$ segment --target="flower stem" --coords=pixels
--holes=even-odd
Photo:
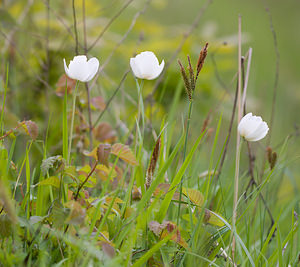
[[[189,128],[192,112],[193,100],[190,100],[189,103],[188,114],[186,130],[185,141],[184,145],[183,158],[183,162],[185,161],[187,146],[188,140]],[[179,225],[180,219],[181,199],[182,201],[182,186],[183,182],[181,180],[180,184],[180,188],[179,203],[178,207],[177,222],[177,226]]]
[[[141,84],[139,84],[137,78],[136,80],[136,84],[138,92],[138,112],[137,121],[137,125],[136,127],[139,127],[139,123],[141,116],[142,118],[142,129],[141,134],[143,137],[144,131],[144,109],[142,93],[143,81],[142,79]],[[137,147],[137,142],[139,134],[138,133],[138,129],[136,128],[136,149]]]
[[[78,82],[77,80],[75,87],[74,93],[73,96],[72,111],[71,126],[70,131],[69,144],[68,155],[67,162],[69,165],[72,144],[73,132],[74,121],[75,113],[76,103],[76,99],[78,88]]]
[[[93,148],[93,139],[92,132],[93,128],[91,114],[90,96],[90,92],[88,83],[85,83],[86,90],[87,92],[88,110],[88,114],[89,130],[89,144],[90,142],[89,147],[91,151]],[[90,160],[90,166],[92,162],[92,161],[91,157]]]

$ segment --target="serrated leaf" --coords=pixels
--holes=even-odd
[[[60,186],[60,182],[59,178],[55,176],[50,176],[52,177],[47,178],[37,184],[40,185],[48,185],[53,186],[57,188],[61,187]]]
[[[120,143],[116,143],[118,144],[114,144],[112,147],[111,153],[117,156],[123,160],[131,165],[135,165],[134,166],[138,165],[138,163],[136,159],[134,154],[133,153],[127,145],[124,145]]]
[[[95,158],[98,162],[107,166],[108,166],[108,161],[111,151],[111,145],[109,144],[99,144],[98,146],[94,148],[91,152],[85,151],[82,153],[86,156],[87,156]]]
[[[68,209],[64,208],[64,207],[60,201],[56,200],[52,204],[50,212],[49,220],[53,222],[53,226],[57,228],[61,228],[65,222],[70,212]]]
[[[183,191],[182,191],[185,196],[189,198],[192,203],[200,207],[202,207],[204,202],[204,198],[203,194],[199,191],[195,189],[185,188],[183,188]]]

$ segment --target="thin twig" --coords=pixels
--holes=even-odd
[[[247,65],[246,76],[245,75],[244,64],[244,60],[242,60],[242,66],[241,64],[242,70],[242,79],[243,85],[242,83],[243,90],[243,94],[242,105],[243,115],[246,115],[246,93],[248,84],[250,68],[252,53],[252,48],[250,48],[248,52],[248,61]],[[253,185],[258,188],[258,185],[254,177],[254,165],[255,155],[254,157],[251,150],[251,146],[249,141],[247,141],[248,154],[249,162],[249,168],[250,180],[246,188],[246,190],[244,195],[245,199],[247,196],[247,192]],[[268,206],[261,192],[259,192],[259,196],[263,203],[269,215],[271,220],[271,224],[268,231],[267,236],[267,238],[275,222],[269,207]],[[273,235],[269,243],[275,235],[275,231]]]
[[[217,64],[215,58],[216,51],[212,52],[210,52],[211,59],[212,63],[213,63],[215,76],[217,80],[221,86],[227,93],[229,95],[230,95],[232,98],[231,93],[228,88],[226,84],[222,79],[218,70]]]
[[[28,0],[26,6],[23,7],[23,10],[19,17],[17,21],[17,25],[22,25],[23,21],[27,16],[34,2],[34,0]],[[3,50],[3,55],[5,50],[6,51],[14,35],[18,29],[18,27],[14,27],[7,35],[7,38],[4,46],[2,52]]]
[[[102,37],[107,30],[110,26],[123,12],[133,1],[134,0],[128,0],[125,4],[119,11],[118,13],[113,16],[104,28],[96,39],[88,49],[89,52],[97,43]]]
[[[152,99],[157,89],[161,83],[163,79],[166,72],[171,65],[177,57],[186,41],[190,36],[195,29],[199,24],[201,18],[208,7],[213,1],[214,0],[207,0],[205,4],[200,9],[196,17],[188,30],[184,33],[180,43],[179,44],[177,48],[174,52],[170,58],[166,63],[163,71],[157,80],[151,93],[150,92],[146,98],[149,101]]]
[[[72,4],[73,16],[73,24],[74,28],[75,40],[75,52],[77,56],[78,54],[78,42],[79,44],[78,39],[77,24],[76,16],[75,1],[76,0],[72,0]]]
[[[33,70],[32,66],[30,65],[28,60],[27,57],[24,56],[17,47],[15,43],[11,40],[9,40],[7,35],[0,29],[0,33],[5,39],[9,41],[10,45],[12,46],[22,59],[25,64],[27,65],[28,69],[36,78],[39,81],[46,87],[51,90],[53,90],[53,88],[37,73]]]
[[[237,103],[238,87],[238,82],[236,88],[235,92],[235,96],[232,111],[231,119],[229,125],[227,137],[224,149],[221,160],[219,166],[217,174],[215,179],[218,180],[219,177],[221,173],[226,156],[227,153],[228,147],[230,140],[232,129],[235,116],[236,107]]]
[[[73,39],[75,42],[76,40],[76,39],[72,31],[71,32],[71,27],[68,26],[64,21],[60,15],[56,13],[56,11],[52,8],[50,6],[47,1],[48,0],[42,0],[47,7],[52,13],[56,18],[64,27],[69,34]],[[83,48],[79,42],[78,45],[82,48]]]
[[[237,128],[236,147],[236,158],[235,169],[234,190],[234,199],[233,208],[232,229],[232,233],[237,230],[236,229],[236,225],[237,209],[238,198],[239,180],[239,173],[240,151],[240,136]],[[238,124],[241,118],[241,87],[242,83],[241,76],[242,78],[241,67],[241,55],[242,57],[241,50],[241,15],[239,15],[238,22],[238,93],[237,97],[238,115],[237,120]],[[235,236],[233,233],[232,246],[232,256],[233,262],[235,259]]]
[[[245,79],[244,76],[244,64],[242,64],[243,70],[243,89],[242,106],[242,111],[246,110],[245,109],[245,105],[246,101],[247,88],[249,79],[250,68],[252,56],[252,49],[250,46],[248,53],[248,58],[246,74]]]
[[[101,73],[110,61],[113,55],[118,48],[125,40],[128,36],[129,34],[132,30],[139,16],[145,13],[145,12],[152,0],[147,0],[142,10],[140,10],[135,14],[127,31],[126,32],[112,50],[108,57],[106,58],[105,62],[101,65],[97,74],[98,75]]]
[[[110,104],[114,98],[121,87],[127,76],[130,71],[131,70],[127,69],[122,78],[119,84],[112,95],[107,102],[105,107],[104,109],[99,116],[93,125],[92,129],[93,128],[94,129],[101,119],[104,114],[108,108]]]
[[[98,161],[96,161],[92,169],[89,174],[88,174],[86,178],[80,185],[77,190],[77,192],[74,198],[74,199],[76,202],[79,196],[79,193],[82,188],[88,180],[90,177],[94,172],[95,171],[98,164]]]
[[[276,56],[276,64],[275,77],[273,89],[273,95],[271,113],[269,125],[270,130],[269,131],[266,143],[266,147],[270,146],[272,133],[273,131],[273,127],[275,112],[275,108],[277,96],[278,87],[279,73],[280,56],[279,51],[277,39],[277,36],[273,25],[272,16],[270,12],[269,8],[265,8],[265,10],[268,14],[269,18],[270,29],[272,34],[274,47]],[[260,174],[260,179],[261,181],[264,174],[264,169],[266,161],[266,157],[264,157],[263,160],[262,168]]]

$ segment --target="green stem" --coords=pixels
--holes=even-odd
[[[139,84],[137,78],[136,80],[136,84],[138,92],[138,115],[137,119],[138,125],[139,126],[140,117],[142,117],[142,130],[141,132],[143,137],[144,129],[144,109],[142,93],[143,83],[144,80],[141,81],[141,84]]]
[[[239,178],[239,172],[240,158],[241,146],[239,133],[238,133],[236,149],[236,157],[235,162],[236,160],[235,169],[234,189],[233,214],[232,221],[232,230],[231,234],[232,244],[232,253],[234,257],[235,245],[235,236],[234,236],[236,232],[236,224],[237,210],[238,198]]]
[[[75,113],[76,103],[76,99],[78,88],[78,80],[76,83],[74,94],[73,96],[72,111],[71,126],[70,131],[69,144],[68,155],[67,162],[69,165],[71,150],[72,145],[73,131],[74,121]]]
[[[187,145],[188,141],[188,137],[190,122],[192,113],[192,109],[193,101],[191,101],[193,100],[189,101],[188,115],[187,122],[186,132],[185,139],[183,155],[183,162],[185,161],[186,155]],[[182,180],[180,183],[180,191],[179,202],[177,218],[177,225],[179,225],[180,219],[180,213],[182,197]]]

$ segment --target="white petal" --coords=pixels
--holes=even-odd
[[[88,78],[89,74],[87,60],[86,56],[75,56],[73,60],[70,61],[69,68],[69,73],[73,78],[83,82]]]
[[[157,68],[159,68],[159,64],[158,60],[154,54],[155,53],[148,51],[146,51],[136,56],[136,60],[143,77],[145,79],[151,80],[155,76],[157,72]]]
[[[130,63],[133,72],[135,76],[142,79],[146,79],[150,80],[154,79],[159,76],[162,71],[164,67],[164,60],[159,66],[159,62],[157,58],[153,52],[149,51],[145,51],[138,54],[135,58],[131,58]]]
[[[268,126],[266,122],[262,122],[258,128],[255,133],[255,135],[251,136],[248,141],[258,141],[264,138],[267,134],[269,130]]]
[[[82,63],[87,62],[87,57],[84,55],[77,55],[79,56],[74,56],[73,61],[77,63]]]
[[[64,60],[63,58],[65,72],[68,77],[71,78],[72,78],[69,73],[69,70],[66,64],[65,58]]]
[[[238,126],[238,131],[241,136],[245,137],[245,136],[247,133],[247,128],[248,130],[247,124],[250,117],[252,117],[252,113],[249,113],[245,115],[241,120]]]
[[[261,117],[259,116],[253,116],[252,113],[249,113],[243,117],[240,122],[238,126],[238,130],[240,135],[244,137],[247,141],[256,141],[260,140],[265,137],[268,132],[269,129],[267,123],[263,121]]]
[[[164,68],[165,63],[163,59],[161,63],[158,67],[157,69],[156,67],[156,73],[152,76],[151,77],[149,80],[152,80],[156,78],[160,75]]]
[[[246,131],[246,135],[244,137],[248,140],[252,139],[256,137],[256,133],[260,126],[262,122],[263,122],[261,117],[257,116],[251,116],[247,121]]]
[[[136,59],[135,58],[131,58],[130,61],[130,65],[133,72],[134,76],[138,78],[143,79],[143,76],[142,76],[138,66],[136,63]]]
[[[93,57],[94,58],[89,59],[87,63],[89,74],[89,75],[85,80],[85,82],[87,82],[94,78],[94,77],[96,74],[98,70],[99,66],[99,62],[97,58]]]

